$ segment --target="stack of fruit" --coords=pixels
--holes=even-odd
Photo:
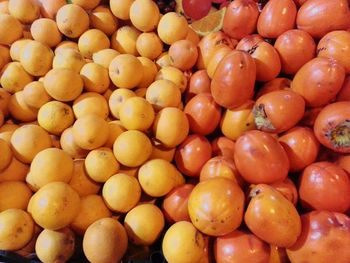
[[[172,1],[126,0],[0,0],[0,250],[27,256],[34,254],[42,262],[67,262],[73,258],[79,262],[112,263],[148,257],[158,244],[168,263],[304,263],[350,263],[350,64],[350,13],[348,0],[274,0],[266,1],[244,0],[225,1],[193,0]]]

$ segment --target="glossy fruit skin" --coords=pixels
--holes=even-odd
[[[243,186],[244,182],[237,169],[232,158],[227,157],[223,156],[217,156],[208,160],[204,165],[201,170],[200,175],[200,181],[211,180],[209,179],[216,178],[227,178],[234,181],[235,182],[241,186]]]
[[[237,184],[231,180],[224,178],[217,178],[201,182],[195,186],[189,198],[188,205],[189,213],[191,220],[195,227],[205,234],[213,236],[219,236],[227,234],[239,227],[242,221],[243,216],[244,198],[243,192]]]
[[[302,96],[290,90],[282,90],[278,91],[274,91],[261,96],[256,102],[253,110],[255,118],[255,123],[258,129],[268,132],[278,133],[283,132],[291,128],[297,124],[303,116],[305,111],[305,102]]]
[[[334,212],[322,211],[313,211],[301,216],[302,224],[302,232],[297,241],[293,246],[287,249],[288,256],[292,263],[296,263],[306,261],[309,263],[326,263],[330,262],[345,263],[350,262],[350,250],[348,249],[350,244],[350,218],[344,214]]]
[[[202,93],[210,92],[210,83],[211,81],[206,71],[207,70],[202,69],[197,71],[191,75],[189,82],[189,87],[187,91],[186,98],[186,100],[189,100],[196,95]]]
[[[335,163],[338,165],[349,174],[350,172],[350,155],[339,155],[341,156],[337,156],[339,157],[337,158]]]
[[[316,46],[315,42],[309,33],[301,30],[293,29],[285,32],[278,37],[274,45],[280,56],[281,61],[282,65],[282,72],[289,74],[294,74],[307,62],[314,58],[316,54]]]
[[[296,15],[297,15],[297,11],[295,3],[291,0],[270,0],[264,7],[259,17],[257,25],[257,30],[260,35],[267,38],[276,38],[284,32],[294,28]]]
[[[190,223],[190,218],[188,212],[188,198],[194,187],[194,185],[190,184],[186,184],[175,188],[169,193],[168,193],[164,199],[162,206],[164,215],[168,222],[172,223],[182,221],[189,221]]]
[[[250,195],[251,199],[246,210],[244,218],[246,224],[251,231],[258,237],[272,245],[275,245],[281,247],[289,247],[294,244],[301,232],[301,223],[299,214],[294,205],[279,192],[272,187],[264,184],[259,184],[250,191]]]
[[[211,6],[211,1],[209,0],[183,0],[182,3],[185,14],[195,20],[198,20],[202,18],[208,14],[210,10]]]
[[[333,99],[334,99],[341,88],[345,77],[345,69],[340,64],[340,63],[334,60],[325,58],[315,58],[303,65],[294,77],[291,87],[292,87],[292,90],[298,93],[303,96],[305,100],[308,107],[318,107],[323,106],[327,104]]]
[[[290,167],[290,172],[295,172],[300,171],[315,161],[319,152],[320,144],[314,134],[313,130],[307,127],[295,126],[282,135],[279,139],[280,144],[282,145],[286,152],[289,159]]]
[[[257,72],[256,80],[264,82],[269,81],[275,78],[280,73],[281,69],[281,63],[279,55],[276,49],[270,44],[264,41],[261,41],[247,50],[242,49],[250,54],[254,58],[256,65],[256,74]]]
[[[237,44],[236,49],[239,50],[250,50],[251,48],[259,43],[264,41],[264,40],[260,35],[256,34],[251,34],[253,35],[248,35],[241,39]]]
[[[255,31],[258,17],[259,13],[258,7],[256,1],[252,0],[235,0],[230,3],[227,7],[223,23],[223,30],[226,34],[232,38],[239,40]]]
[[[332,1],[322,0],[308,0],[302,5],[298,11],[296,21],[298,29],[304,30],[309,33],[312,37],[316,38],[320,38],[329,32],[336,30],[346,30],[350,25],[350,13],[347,0],[336,0]]]
[[[276,78],[268,82],[264,83],[264,85],[257,91],[256,96],[255,94],[256,99],[260,98],[261,96],[267,93],[279,90],[290,90],[291,80],[287,78]]]
[[[271,186],[281,193],[281,194],[295,206],[296,206],[298,199],[298,192],[296,187],[292,180],[288,178],[287,177],[284,181],[276,182],[269,185]]]
[[[262,183],[272,183],[283,180],[287,177],[289,166],[289,162],[287,154],[276,138],[269,134],[258,130],[254,130],[247,132],[236,141],[234,159],[237,168],[241,175],[247,182],[255,184]]]
[[[195,134],[191,134],[181,144],[177,149],[175,153],[175,160],[177,167],[179,171],[186,175],[198,177],[200,173],[202,167],[205,163],[207,161],[211,158],[212,152],[211,145],[207,139],[203,136]]]
[[[211,84],[211,91],[215,101],[220,105],[227,108],[232,108],[237,107],[243,104],[253,96],[256,72],[256,68],[254,60],[250,55],[244,52],[234,50],[224,57],[218,65],[213,77]],[[230,93],[230,96],[226,95]]]
[[[210,93],[202,93],[193,97],[185,106],[184,111],[186,114],[189,121],[190,127],[190,131],[202,135],[207,135],[213,132],[219,124],[221,116],[221,108],[214,100]]]
[[[211,143],[212,148],[213,156],[225,156],[233,159],[234,153],[235,142],[228,138],[224,136],[219,136],[221,137],[216,137]]]
[[[350,72],[350,32],[343,30],[339,30],[337,31],[333,31],[325,35],[319,42],[317,46],[317,56],[320,57],[329,58],[337,60],[345,69],[348,75]]]
[[[335,139],[340,137],[342,128],[343,129],[347,130],[348,121],[350,118],[350,101],[345,101],[343,102],[336,102],[328,105],[321,110],[316,119],[314,125],[314,131],[315,135],[321,144],[332,150],[336,152],[345,153],[350,153],[350,149],[349,136],[346,132],[340,139],[336,140]]]
[[[347,173],[338,165],[328,162],[317,162],[306,167],[300,178],[299,194],[302,205],[306,208],[316,210],[324,210],[343,213],[347,211],[350,207],[350,179]]]
[[[214,245],[214,250],[215,258],[217,263],[229,263],[233,262],[238,263],[264,263],[268,262],[270,255],[270,248],[268,244],[258,238],[252,233],[236,230],[224,236],[216,238]]]
[[[350,99],[350,75],[347,75],[343,83],[342,87],[338,93],[336,99],[336,101],[349,101]]]

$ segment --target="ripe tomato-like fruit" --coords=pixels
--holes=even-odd
[[[272,80],[268,82],[267,82],[260,88],[256,94],[256,98],[258,99],[259,98],[263,95],[267,93],[279,90],[290,90],[291,80],[287,78],[276,78]]]
[[[183,0],[182,3],[185,14],[195,20],[198,20],[202,18],[208,14],[210,10],[211,6],[211,1],[209,0]]]
[[[333,31],[325,35],[319,42],[317,47],[318,57],[322,57],[334,59],[338,61],[345,69],[348,75],[350,72],[350,32],[343,30]]]
[[[346,76],[344,81],[342,87],[338,93],[336,99],[336,101],[349,101],[350,99],[350,75]]]
[[[338,102],[330,104],[323,108],[318,115],[315,121],[314,126],[314,132],[319,142],[328,148],[336,152],[350,153],[350,136],[349,132],[350,124],[349,122],[350,118],[350,102],[345,101],[343,102]]]
[[[172,223],[182,221],[190,221],[190,218],[188,212],[188,202],[189,196],[191,193],[194,187],[194,185],[190,184],[186,184],[175,188],[169,193],[167,195],[164,199],[162,206],[165,217],[168,221]]]
[[[202,93],[193,97],[185,106],[184,111],[186,114],[189,121],[190,127],[191,132],[203,135],[207,135],[213,132],[219,124],[221,116],[221,108],[214,100],[210,93]]]
[[[281,90],[277,91],[274,91],[261,96],[256,102],[253,111],[255,119],[255,123],[258,129],[268,132],[279,133],[287,130],[293,127],[300,121],[304,114],[305,110],[305,102],[302,96],[290,90]]]
[[[227,178],[232,180],[241,186],[243,186],[243,180],[238,171],[234,163],[233,159],[225,156],[216,156],[207,161],[203,167],[202,168],[200,174],[200,181],[203,181],[218,177],[223,178]]]
[[[269,185],[271,186],[281,193],[283,196],[291,202],[292,202],[294,206],[296,206],[298,199],[298,192],[296,187],[292,180],[288,178],[286,178],[286,179],[282,181],[276,182]]]
[[[322,58],[315,58],[303,65],[300,69],[296,74],[292,82],[292,90],[298,93],[304,97],[307,106],[312,107],[316,107],[323,106],[330,102],[333,98],[334,99],[341,88],[345,78],[345,70],[338,61],[332,59]]]
[[[348,4],[348,0],[335,0],[331,1],[323,0],[308,0],[299,8],[296,21],[298,29],[303,30],[311,34],[312,37],[316,38],[320,38],[329,32],[336,30],[348,29],[350,25],[350,13]]]
[[[190,195],[188,203],[189,214],[192,222],[196,228],[207,235],[218,236],[227,234],[236,229],[241,224],[243,216],[244,198],[243,192],[237,184],[231,180],[224,178],[216,178],[210,180],[204,181],[197,184]]]
[[[302,224],[302,232],[297,241],[293,246],[287,249],[288,256],[291,262],[306,262],[311,263],[330,262],[345,263],[350,262],[350,250],[348,249],[350,242],[350,218],[344,214],[334,212],[322,211],[315,211],[308,213],[301,216]]]
[[[242,176],[247,182],[256,184],[261,183],[272,183],[283,180],[287,177],[289,166],[289,162],[287,154],[276,138],[269,134],[261,131],[254,130],[247,132],[236,141],[235,148],[234,160],[238,170]]]
[[[249,203],[244,218],[245,222],[250,230],[257,236],[270,244],[282,247],[288,247],[294,244],[301,232],[301,222],[298,212],[292,203],[284,197],[281,193],[270,186],[261,184],[254,187],[250,192],[251,201]]]
[[[290,165],[290,171],[293,172],[300,171],[315,161],[319,152],[319,143],[313,132],[311,128],[305,127],[296,126],[289,130],[280,137],[279,141],[285,150],[288,156]]]
[[[224,57],[218,65],[213,77],[211,84],[211,89],[212,95],[217,103],[222,106],[228,108],[232,108],[240,106],[253,97],[254,88],[256,72],[256,66],[253,58],[249,54],[242,51],[234,50]]]
[[[253,234],[236,230],[224,236],[216,238],[214,245],[214,249],[215,257],[217,263],[229,263],[233,262],[238,263],[264,263],[268,262],[270,255],[270,248],[268,244],[258,238]]]
[[[350,208],[350,179],[347,173],[338,165],[328,162],[318,162],[312,164],[305,169],[300,178],[299,194],[301,202],[304,207],[316,210],[324,210],[343,213]]]
[[[212,152],[211,146],[208,140],[203,136],[196,134],[192,134],[187,137],[177,149],[175,155],[175,161],[177,166],[180,171],[186,175],[191,176],[199,176],[201,170],[203,165],[211,158]]]
[[[212,148],[213,156],[225,156],[229,158],[233,158],[234,154],[234,152],[235,142],[228,138],[224,136],[222,136],[214,139],[211,143]]]
[[[236,49],[239,50],[249,50],[254,46],[258,44],[259,42],[263,42],[264,40],[260,35],[256,34],[251,34],[253,35],[248,35],[240,40],[237,44]]]
[[[227,7],[223,23],[223,31],[230,37],[238,40],[254,32],[256,28],[257,21],[259,14],[258,7],[256,1],[252,0],[237,0],[231,2]]]
[[[291,0],[270,0],[264,7],[259,17],[257,25],[257,30],[260,35],[267,38],[276,38],[280,35],[286,31],[294,28],[296,15],[297,15],[297,9],[295,3]]]
[[[278,52],[281,60],[282,66],[282,72],[289,74],[295,74],[304,64],[310,60],[315,57],[316,48],[316,44],[311,35],[304,31],[295,29],[293,29],[285,32],[278,37],[275,42],[274,46]]]
[[[201,93],[210,92],[210,81],[211,81],[206,71],[207,70],[202,69],[197,71],[191,75],[189,82],[189,87],[187,91],[186,98],[188,100],[192,98],[194,96]]]

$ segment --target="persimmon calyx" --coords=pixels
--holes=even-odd
[[[342,147],[350,147],[350,120],[345,120],[345,121],[339,124],[335,127],[326,132],[326,136],[335,148]]]
[[[255,105],[253,109],[254,119],[256,126],[259,130],[270,131],[272,132],[276,130],[276,129],[269,119],[268,119],[267,115],[265,111],[265,105],[263,104],[258,104],[260,105]]]

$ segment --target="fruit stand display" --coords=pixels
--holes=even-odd
[[[0,0],[0,262],[113,263],[350,263],[350,10],[348,0],[169,0]]]

